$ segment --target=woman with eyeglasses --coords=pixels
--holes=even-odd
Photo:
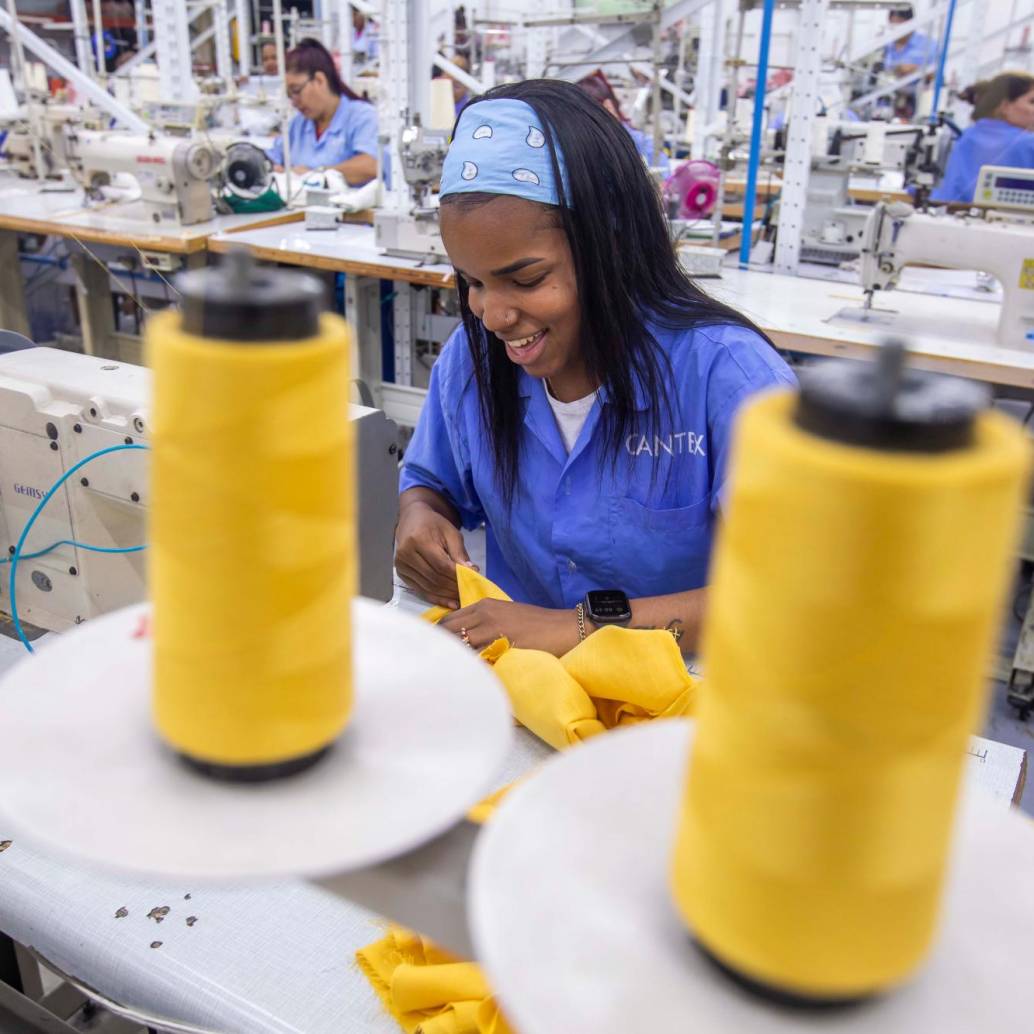
[[[341,79],[330,53],[316,39],[304,38],[287,54],[285,60],[285,82],[288,95],[298,114],[290,120],[288,130],[292,170],[303,174],[312,170],[337,170],[351,186],[361,186],[377,176],[377,119],[373,105],[357,96]],[[284,151],[282,138],[278,138],[267,152],[278,172],[283,170]]]

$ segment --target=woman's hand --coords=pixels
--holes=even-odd
[[[458,562],[478,570],[469,559],[461,532],[446,516],[422,501],[412,500],[402,507],[396,533],[396,571],[408,586],[433,603],[453,609],[459,606],[455,567]]]
[[[475,650],[480,651],[500,637],[505,637],[514,647],[541,650],[561,657],[579,642],[577,622],[574,610],[558,610],[505,601],[486,599],[457,611],[442,620],[439,625],[461,638]]]

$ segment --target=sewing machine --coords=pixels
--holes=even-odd
[[[157,224],[188,225],[209,220],[213,215],[213,202],[209,179],[218,172],[220,157],[218,150],[207,142],[190,138],[96,131],[74,128],[65,132],[65,150],[69,166],[89,195],[98,196],[101,187],[109,185],[115,173],[127,173],[135,179],[140,189],[145,218]]]
[[[803,219],[800,257],[807,261],[836,264],[857,258],[870,208],[852,201],[848,189],[862,178],[870,178],[875,189],[881,188],[885,172],[901,173],[901,189],[912,186],[921,205],[942,173],[950,146],[951,132],[946,126],[893,125],[879,121],[867,123],[841,123],[830,134],[821,121],[817,129],[816,148],[824,147],[826,152],[813,158]]]
[[[44,494],[69,467],[98,449],[130,442],[147,443],[151,372],[144,368],[50,348],[34,348],[0,356],[0,542],[6,555]],[[126,450],[97,461],[67,481],[38,517],[25,548],[31,554],[61,541],[117,549],[147,542],[148,467],[147,452]],[[97,553],[67,544],[18,565],[17,588],[19,614],[25,622],[57,631],[145,598],[146,553]],[[352,405],[350,415],[356,429],[359,506],[360,594],[385,601],[393,595],[393,546],[398,490],[397,428],[381,411]],[[0,610],[8,607],[7,567],[0,581]]]
[[[416,116],[412,123],[405,126],[401,134],[399,151],[403,177],[409,189],[410,198],[399,210],[377,209],[374,214],[375,243],[389,255],[425,261],[444,261],[446,254],[440,235],[437,206],[430,203],[432,187],[439,182],[449,140],[449,131],[426,129]]]
[[[40,129],[39,150],[43,176],[48,179],[64,179],[69,171],[65,148],[65,126],[99,127],[102,120],[98,113],[89,108],[80,108],[67,104],[48,104],[42,107],[38,119]],[[4,156],[10,168],[20,177],[34,179],[38,177],[35,162],[36,140],[31,119],[17,119],[10,124],[3,147]]]
[[[1000,346],[1019,349],[1034,348],[1034,214],[1009,213],[991,208],[979,214],[918,213],[909,203],[881,202],[874,207],[866,223],[862,239],[861,281],[866,294],[866,308],[871,308],[874,291],[893,289],[904,266],[916,265],[975,270],[993,275],[1001,283],[1003,299],[996,337]],[[1029,170],[1009,170],[1013,172],[1031,174]],[[1034,213],[1033,205],[1026,212]]]

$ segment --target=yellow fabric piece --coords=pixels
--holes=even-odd
[[[684,716],[693,713],[698,681],[688,674],[675,640],[668,631],[628,629],[611,626],[598,629],[560,659],[544,652],[513,647],[502,636],[479,653],[494,669],[506,689],[516,721],[556,749],[563,749],[614,727],[660,717]],[[461,606],[466,607],[486,598],[508,601],[509,597],[482,574],[457,564],[457,583]],[[447,608],[434,607],[422,614],[425,619],[436,624],[451,612]]]
[[[479,825],[486,823],[502,801],[522,780],[518,779],[500,788],[487,796],[469,810],[466,817],[469,821]]]
[[[383,938],[359,950],[356,954],[357,962],[387,1010],[407,1034],[512,1034],[499,1013],[480,967],[471,962],[461,961],[432,942],[408,930],[392,926]]]
[[[604,731],[605,727],[598,719],[596,709],[588,694],[567,672],[559,658],[542,651],[513,648],[508,650],[495,662],[494,669],[506,689],[514,715],[521,724],[554,748],[560,750]]]
[[[606,727],[660,717],[684,716],[692,712],[695,700],[697,681],[689,674],[673,636],[665,630],[644,630],[605,626],[586,638],[561,658],[562,667],[594,700],[601,720]]]
[[[674,902],[697,938],[719,959],[755,980],[811,996],[851,996],[882,991],[906,979],[926,953],[934,933],[966,745],[984,704],[987,665],[1010,573],[1031,455],[1022,429],[994,411],[977,417],[972,444],[944,453],[883,452],[819,439],[794,423],[795,396],[789,392],[761,396],[742,411],[733,444],[730,496],[714,562],[704,649],[707,669],[671,871]]]

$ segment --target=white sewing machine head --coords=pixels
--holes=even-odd
[[[863,232],[861,278],[870,303],[874,291],[893,289],[904,266],[919,265],[975,271],[992,274],[1002,285],[1003,299],[996,337],[1000,346],[1027,350],[1034,348],[1034,190],[1030,202],[1010,194],[1007,199],[1014,212],[987,207],[982,213],[917,213],[911,204],[879,202],[872,210]],[[1015,191],[1010,180],[1034,178],[1030,170],[1000,170],[983,168],[977,183],[984,184],[988,175],[1000,173],[985,204],[994,203],[994,190]]]
[[[66,132],[65,150],[69,166],[88,193],[95,194],[118,173],[130,173],[139,186],[146,219],[156,224],[171,225],[188,225],[212,219],[213,203],[209,179],[219,171],[220,155],[212,144],[189,138],[71,129]]]
[[[14,547],[25,524],[44,494],[70,467],[98,449],[128,443],[148,443],[151,372],[146,368],[49,348],[36,348],[0,355],[0,547],[6,556]],[[95,460],[71,477],[53,497],[35,523],[22,553],[36,553],[62,541],[117,549],[138,546],[147,542],[148,452],[127,449]],[[17,574],[17,603],[22,621],[57,631],[145,598],[146,552],[98,553],[66,544],[19,563]],[[397,428],[381,411],[352,405],[349,414],[357,435],[359,592],[387,601],[393,594],[393,549],[398,500]],[[7,572],[0,579],[0,609],[9,609]]]
[[[44,168],[44,175],[48,178],[62,178],[67,172],[68,166],[65,150],[65,137],[66,127],[74,126],[92,127],[101,124],[101,115],[88,107],[81,108],[68,104],[48,104],[41,106],[39,121],[40,133],[40,154]],[[3,147],[4,155],[10,167],[18,176],[36,179],[34,133],[31,120],[22,117],[11,124]]]

